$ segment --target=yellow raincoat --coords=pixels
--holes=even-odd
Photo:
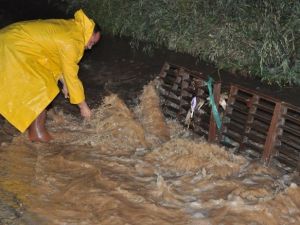
[[[74,19],[66,20],[60,19],[38,20],[19,22],[8,26],[0,30],[0,114],[19,130],[23,133],[32,122],[47,106],[55,97],[59,92],[58,81],[62,76],[67,87],[72,105],[84,101],[84,92],[82,84],[77,75],[79,69],[78,64],[83,55],[85,46],[92,35],[95,24],[92,20],[87,17],[81,9],[75,13]]]

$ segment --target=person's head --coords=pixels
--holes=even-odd
[[[96,44],[97,44],[101,37],[101,29],[100,27],[96,22],[94,28],[93,33],[86,46],[85,45],[85,49],[90,49]]]

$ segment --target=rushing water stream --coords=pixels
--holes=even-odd
[[[26,133],[15,137],[11,143],[2,143],[0,150],[0,210],[0,224],[48,225],[95,224],[198,224],[264,224],[300,224],[300,188],[293,181],[295,175],[284,175],[271,168],[266,168],[257,162],[251,162],[240,156],[235,155],[218,146],[209,144],[192,134],[174,121],[165,122],[159,108],[159,100],[153,85],[148,85],[140,97],[140,104],[133,109],[129,109],[123,101],[113,94],[105,98],[104,103],[94,111],[94,115],[91,121],[82,122],[78,118],[54,108],[48,114],[48,127],[56,139],[50,144],[31,143],[27,139]]]

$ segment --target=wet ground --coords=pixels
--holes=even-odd
[[[81,62],[79,75],[84,84],[88,103],[92,106],[94,115],[91,121],[82,121],[76,106],[72,106],[60,95],[55,99],[49,112],[47,125],[56,140],[50,144],[39,144],[28,142],[26,133],[20,134],[2,119],[0,133],[0,224],[22,224],[26,225],[61,224],[228,224],[300,224],[300,192],[297,173],[285,175],[271,168],[265,168],[258,162],[251,162],[241,156],[237,156],[217,146],[211,145],[173,121],[165,121],[159,109],[159,100],[153,85],[145,86],[158,75],[163,63],[167,61],[220,78],[227,84],[234,81],[267,93],[272,93],[277,97],[294,104],[300,104],[295,97],[300,88],[289,88],[267,87],[254,80],[250,81],[222,71],[219,76],[216,69],[208,65],[199,63],[195,65],[196,61],[193,57],[160,49],[149,56],[130,48],[129,40],[122,38],[114,38],[104,35],[99,45],[85,55]],[[0,10],[1,26],[20,20],[65,16],[56,11],[47,9],[46,1],[34,1],[28,5],[28,1],[17,1],[25,9],[21,12],[14,1],[1,1],[3,6]]]

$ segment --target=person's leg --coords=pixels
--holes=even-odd
[[[48,132],[45,126],[46,120],[46,114],[47,114],[46,110],[43,110],[39,116],[35,119],[29,127],[28,130],[28,134],[29,140],[36,142],[48,142],[53,139],[51,135]]]

